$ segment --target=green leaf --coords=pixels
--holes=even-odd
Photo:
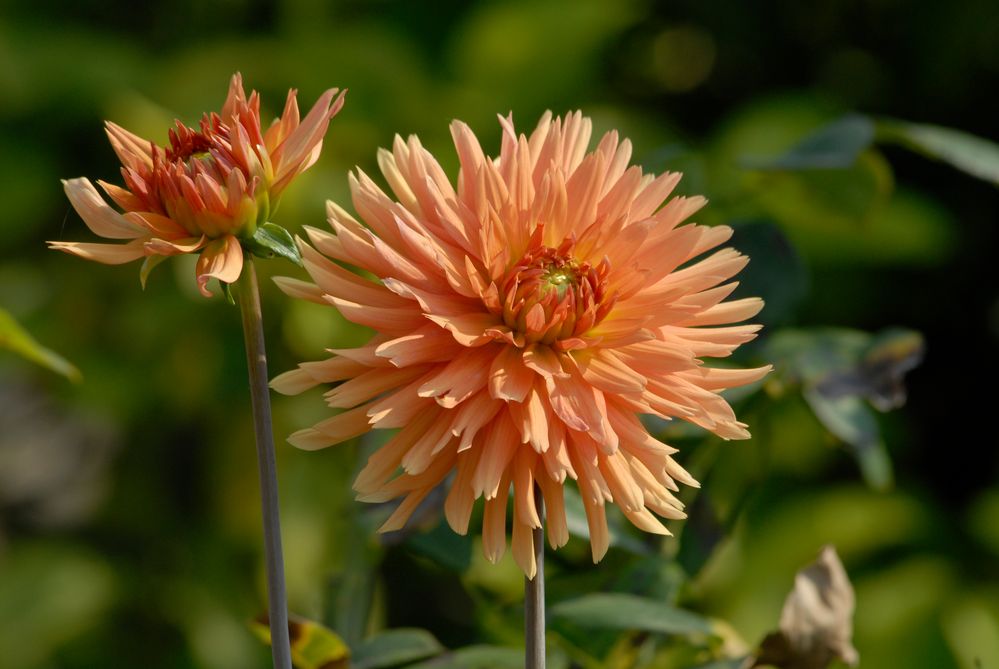
[[[808,275],[801,258],[779,226],[768,220],[753,220],[744,222],[738,221],[731,223],[734,231],[730,244],[751,259],[748,265],[739,273],[739,284],[732,299],[755,296],[764,299],[766,305],[757,320],[762,321],[768,327],[788,320],[797,304],[804,298],[808,289]]]
[[[68,544],[26,542],[22,540],[7,545],[0,559],[0,624],[0,655],[4,669],[29,669],[51,665],[59,647],[104,624],[109,624],[116,597],[116,577],[121,575],[99,558]]]
[[[249,249],[253,254],[263,258],[271,258],[276,255],[286,258],[299,266],[303,264],[301,255],[295,241],[287,230],[273,223],[267,222],[258,227],[252,239],[246,242]]]
[[[423,629],[395,629],[383,632],[365,641],[357,647],[353,655],[352,669],[378,669],[415,661],[440,654],[445,650],[433,635]]]
[[[926,156],[946,163],[959,170],[983,180],[999,185],[999,144],[965,132],[941,126],[913,123],[891,119],[878,119],[876,126],[877,141],[898,144]]]
[[[829,431],[851,447],[851,451],[857,460],[866,483],[876,490],[885,490],[891,486],[893,479],[891,463],[881,437],[879,428],[873,412],[860,397],[853,395],[845,395],[838,397],[831,397],[815,388],[805,390],[804,395],[816,416]]]
[[[550,609],[552,620],[560,620],[584,627],[641,631],[681,635],[698,634],[712,634],[712,627],[708,620],[696,614],[670,606],[659,601],[625,593],[598,593],[559,603]]]
[[[289,622],[289,633],[291,645],[292,662],[297,669],[347,669],[350,665],[350,652],[348,647],[336,633],[315,621],[294,617]],[[269,627],[265,619],[251,622],[251,630],[265,643],[270,644],[271,637]]]
[[[813,412],[826,429],[847,445],[856,459],[866,482],[875,489],[884,490],[893,484],[892,466],[874,414],[867,402],[883,411],[901,406],[905,399],[904,374],[916,366],[923,357],[923,337],[917,332],[900,328],[884,330],[874,335],[854,330],[829,328],[812,330],[784,330],[774,336],[768,348],[770,359],[775,361],[786,381],[800,384],[804,396]]]
[[[524,669],[524,651],[520,649],[481,645],[463,648],[431,660],[414,665],[410,665],[409,669]]]
[[[327,611],[324,620],[337,630],[351,647],[357,647],[365,635],[374,602],[377,572],[382,557],[380,548],[372,540],[349,541],[345,551],[343,567],[329,578],[327,589]],[[372,537],[374,529],[355,519],[349,527],[360,537]]]
[[[442,520],[432,529],[426,532],[417,532],[411,535],[407,541],[408,545],[436,562],[442,566],[458,572],[463,572],[468,569],[472,561],[473,541],[469,534],[460,535],[453,531],[447,523]]]
[[[4,309],[0,309],[0,348],[6,348],[27,359],[69,379],[74,382],[82,381],[82,376],[79,370],[71,363],[58,354],[40,344]]]
[[[168,256],[160,255],[151,255],[145,257],[140,269],[140,283],[143,290],[145,289],[148,278],[152,270],[159,264],[168,258]]]
[[[691,668],[693,669],[744,669],[750,666],[750,656],[736,658],[728,658],[714,661]]]
[[[843,169],[853,166],[862,152],[871,147],[875,137],[875,124],[866,116],[851,114],[821,128],[807,136],[782,155],[774,159],[747,158],[743,162],[746,167],[759,170],[790,170]]]

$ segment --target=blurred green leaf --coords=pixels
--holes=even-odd
[[[714,661],[691,668],[693,669],[743,669],[749,666],[751,658],[747,656],[748,657],[730,658]]]
[[[524,651],[520,649],[480,645],[463,648],[415,665],[410,665],[410,669],[523,669],[524,663]]]
[[[388,630],[366,640],[354,649],[352,665],[352,669],[378,669],[415,661],[439,654],[445,650],[433,635],[425,630],[415,629],[398,629]]]
[[[26,669],[45,666],[57,648],[98,623],[112,602],[114,587],[114,574],[110,567],[98,559],[67,545],[22,545],[0,555],[0,629],[0,662],[5,669]]]
[[[783,330],[772,338],[768,350],[785,380],[800,384],[805,398],[816,416],[827,429],[851,448],[866,482],[875,489],[884,490],[892,484],[892,467],[875,417],[866,400],[882,411],[901,406],[905,399],[903,376],[918,364],[922,357],[923,339],[918,332],[902,329],[889,329],[874,335],[846,329],[817,329],[810,331]]]
[[[757,319],[768,326],[786,321],[795,307],[808,292],[808,276],[801,258],[780,227],[768,220],[752,220],[744,222],[733,222],[734,233],[730,242],[732,246],[750,258],[750,262],[739,274],[739,285],[733,295],[734,299],[756,296],[765,299],[765,308]]]
[[[458,535],[443,519],[427,532],[415,532],[407,540],[408,545],[443,566],[458,572],[464,572],[471,565],[473,546],[473,540],[471,534]]]
[[[955,129],[927,124],[919,124],[893,119],[878,119],[876,127],[877,140],[881,142],[898,144],[929,157],[946,163],[959,170],[983,180],[999,185],[999,144],[983,138]]]
[[[551,620],[560,620],[584,627],[604,628],[687,635],[692,634],[712,634],[712,627],[708,620],[698,615],[652,599],[624,593],[595,593],[557,604],[550,609]]]
[[[381,551],[376,544],[367,540],[373,528],[366,528],[363,523],[358,522],[352,526],[355,536],[366,537],[361,540],[348,542],[343,568],[330,578],[327,589],[328,597],[328,609],[326,619],[343,637],[351,647],[357,647],[365,635],[368,627],[368,622],[373,604],[376,584],[376,571],[381,560]]]
[[[344,642],[336,633],[317,622],[298,617],[292,617],[289,621],[289,632],[291,644],[292,662],[297,669],[347,669],[350,665],[350,650]],[[270,630],[266,620],[256,620],[251,623],[251,628],[259,638],[269,645],[271,639]]]
[[[6,348],[21,356],[69,379],[75,382],[82,381],[82,375],[76,367],[61,356],[40,344],[5,310],[0,307],[0,348]]]
[[[271,258],[276,255],[287,259],[299,266],[303,265],[302,258],[298,248],[290,233],[285,228],[270,222],[266,222],[258,227],[252,239],[245,242],[253,253],[259,257],[266,258]]]
[[[759,170],[781,170],[844,169],[854,165],[861,153],[870,147],[875,137],[875,125],[869,118],[861,115],[851,114],[819,129],[806,137],[780,156],[772,159],[758,158],[747,158],[743,160],[745,166]]]

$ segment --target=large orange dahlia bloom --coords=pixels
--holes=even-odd
[[[730,238],[731,228],[680,224],[706,202],[702,197],[674,197],[661,207],[681,175],[649,176],[630,164],[631,144],[612,131],[588,154],[592,123],[578,113],[554,119],[547,113],[530,136],[516,134],[511,118],[504,118],[500,157],[487,158],[470,128],[458,121],[450,126],[461,166],[456,188],[415,136],[379,153],[379,165],[396,198],[391,198],[363,173],[351,177],[352,200],[366,227],[333,202],[327,206],[333,233],[307,228],[314,249],[301,242],[305,266],[316,285],[287,278],[278,281],[288,294],[335,306],[348,319],[379,332],[365,347],[333,351],[332,359],[305,363],[273,380],[274,389],[291,395],[319,384],[338,382],[325,396],[330,407],[346,410],[290,437],[292,444],[309,450],[325,447],[377,428],[401,428],[369,460],[354,484],[361,500],[375,502],[404,498],[381,530],[398,530],[428,493],[453,473],[444,509],[453,530],[466,533],[474,501],[484,496],[483,545],[487,557],[495,561],[505,552],[508,493],[513,489],[512,550],[528,577],[536,573],[531,530],[541,524],[533,493],[537,485],[547,508],[547,533],[553,548],[569,540],[562,491],[567,477],[575,480],[585,505],[594,561],[609,547],[605,503],[615,502],[631,522],[647,532],[670,534],[657,517],[684,518],[675,483],[698,484],[672,457],[676,450],[649,435],[638,414],[685,419],[730,440],[750,436],[718,391],[759,380],[770,367],[744,370],[706,367],[699,358],[726,356],[756,335],[759,325],[728,325],[753,317],[763,305],[757,298],[723,302],[737,284],[727,282],[748,260],[730,248],[693,263],[688,262]],[[347,270],[341,263],[368,271],[374,280]]]
[[[121,214],[109,205],[86,177],[63,181],[67,198],[92,232],[105,238],[131,240],[124,244],[112,244],[48,241],[49,247],[106,264],[121,264],[145,257],[140,275],[143,285],[150,270],[167,256],[200,252],[196,273],[200,291],[208,297],[207,282],[213,277],[230,284],[239,278],[243,264],[241,242],[252,242],[259,226],[266,224],[283,190],[298,175],[317,161],[329,122],[343,105],[343,93],[331,88],[324,93],[303,120],[300,116],[294,89],[289,91],[283,115],[262,130],[258,95],[254,90],[247,100],[239,73],[233,75],[222,112],[204,115],[198,128],[189,128],[178,120],[169,134],[169,146],[160,147],[109,121],[106,125],[108,137],[120,160],[126,189],[100,180],[101,189],[126,213]]]

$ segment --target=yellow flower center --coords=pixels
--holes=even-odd
[[[572,241],[566,241],[558,249],[540,245],[528,250],[520,261],[508,270],[500,286],[504,323],[512,329],[523,334],[528,343],[541,342],[546,344],[580,335],[601,321],[609,311],[612,302],[606,294],[606,276],[610,266],[606,261],[595,267],[572,256]]]

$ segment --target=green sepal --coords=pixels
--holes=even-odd
[[[26,329],[22,326],[5,310],[0,307],[0,349],[7,349],[23,357],[52,371],[62,375],[74,382],[82,381],[82,375],[76,367],[58,354],[38,343]]]
[[[231,284],[225,282],[219,281],[221,288],[223,294],[227,301],[231,306],[236,304],[234,297],[232,293]]]
[[[250,239],[244,241],[244,245],[252,254],[262,258],[272,258],[276,256],[284,257],[299,266],[303,265],[301,254],[292,236],[286,229],[273,223],[267,222],[260,225]]]
[[[168,256],[162,255],[150,255],[145,258],[140,270],[140,283],[143,290],[145,290],[148,277],[151,272],[157,265],[166,260]]]

